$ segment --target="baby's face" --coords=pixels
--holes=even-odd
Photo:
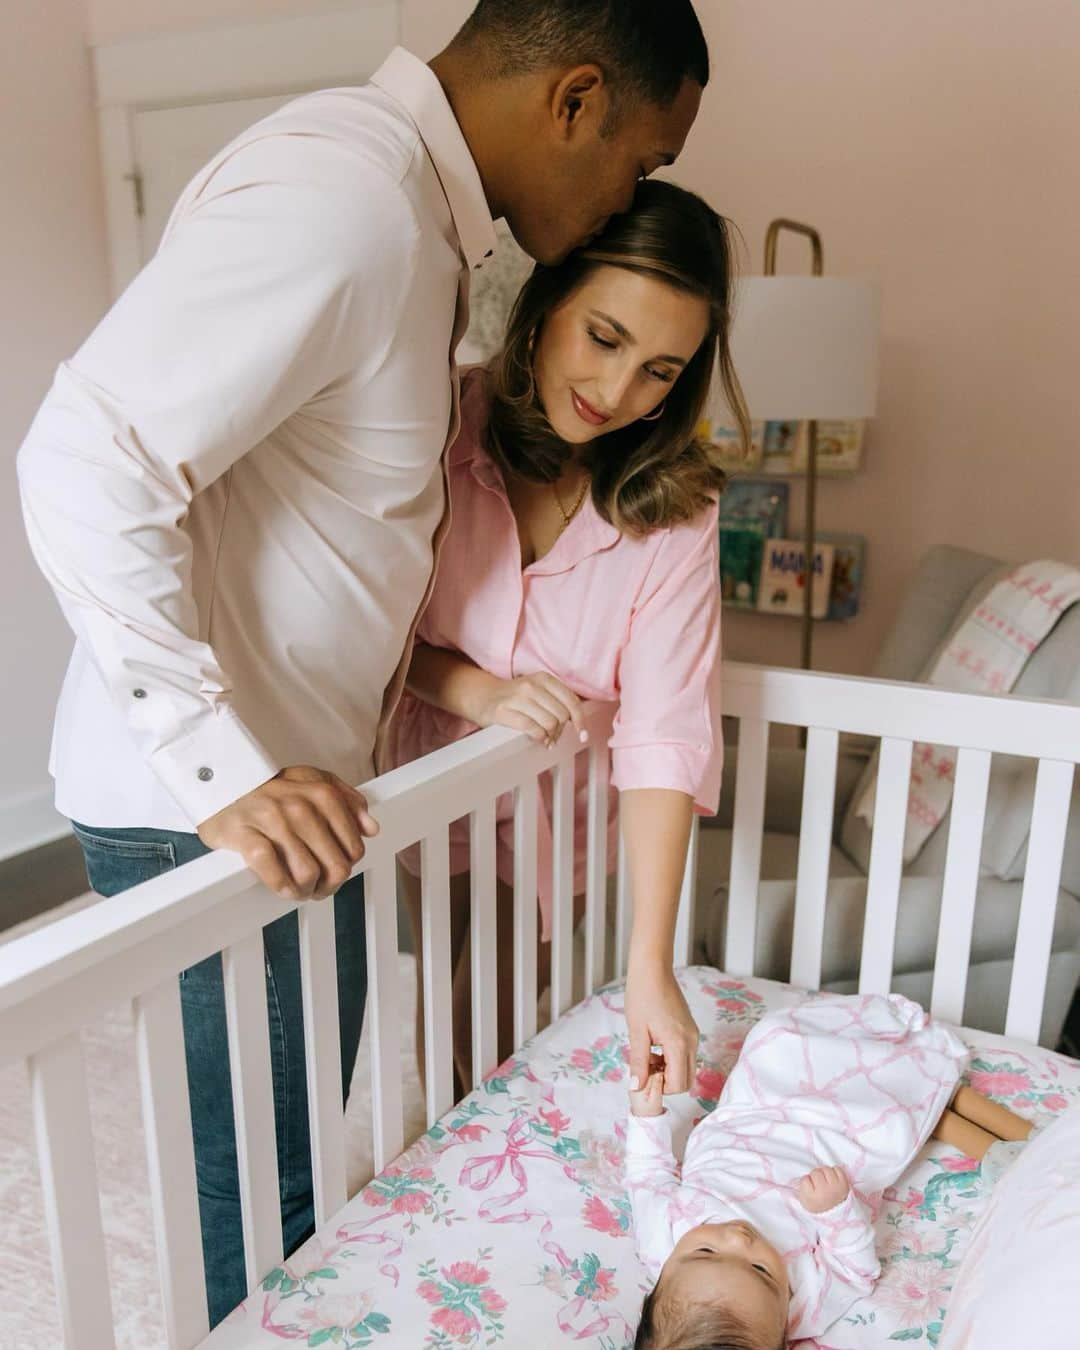
[[[790,1290],[785,1266],[778,1252],[751,1224],[741,1221],[700,1225],[688,1231],[677,1244],[662,1271],[663,1296],[689,1303],[722,1303],[736,1311],[750,1324],[761,1329],[766,1338],[778,1342],[787,1324]]]

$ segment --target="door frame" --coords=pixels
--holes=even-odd
[[[401,0],[381,0],[360,7],[232,25],[179,30],[92,45],[92,55],[103,179],[112,297],[116,298],[142,267],[138,217],[134,208],[137,168],[133,117],[140,111],[361,83],[370,77],[401,38]]]

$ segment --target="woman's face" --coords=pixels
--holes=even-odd
[[[579,445],[627,426],[654,411],[666,396],[707,335],[710,319],[708,302],[651,276],[608,265],[596,269],[563,303],[548,314],[538,336],[534,353],[534,369],[539,397],[552,428],[563,441]]]

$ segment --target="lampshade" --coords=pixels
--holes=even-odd
[[[880,300],[877,284],[864,280],[827,276],[746,276],[738,285],[735,302],[732,357],[753,420],[857,419],[874,415],[877,391]],[[724,418],[722,393],[717,389],[720,418]]]

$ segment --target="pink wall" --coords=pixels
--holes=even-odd
[[[32,560],[25,539],[15,486],[14,455],[57,364],[89,331],[106,302],[106,271],[96,135],[92,116],[89,60],[84,42],[84,18],[81,0],[6,0],[0,10],[0,180],[5,188],[0,220],[0,294],[3,298],[3,360],[0,364],[0,450],[4,461],[0,501],[0,830],[0,855],[14,836],[29,837],[49,824],[46,756],[54,703],[71,645],[70,633]]]
[[[865,0],[819,0],[804,6],[785,0],[697,0],[713,56],[714,78],[676,178],[703,193],[742,228],[758,271],[766,223],[779,214],[805,219],[822,231],[829,271],[879,278],[883,288],[882,390],[861,476],[822,486],[822,528],[859,531],[870,537],[864,614],[848,624],[818,626],[815,659],[822,668],[865,671],[894,614],[900,589],[923,551],[944,541],[1017,558],[1051,555],[1080,563],[1080,474],[1077,470],[1080,342],[1075,316],[1080,287],[1080,175],[1076,170],[1080,6],[1073,0],[965,0],[867,4]],[[798,658],[798,625],[784,619],[731,614],[726,627],[726,652],[736,659],[795,664]],[[467,0],[409,0],[419,54],[429,55],[470,9]],[[780,266],[800,271],[807,263],[795,242]]]

